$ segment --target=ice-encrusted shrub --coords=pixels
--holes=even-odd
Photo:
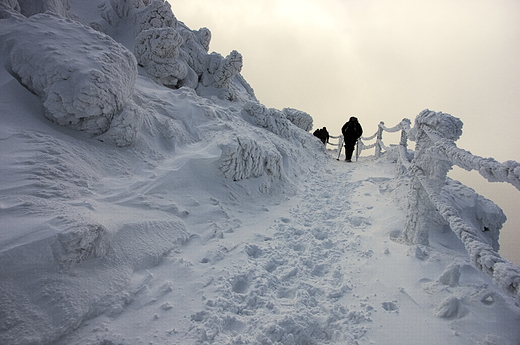
[[[290,121],[295,125],[305,131],[309,131],[312,130],[313,126],[313,118],[307,113],[296,109],[290,108],[284,108],[282,111],[285,115],[289,121]]]
[[[282,156],[271,142],[265,141],[258,142],[252,138],[243,136],[237,136],[226,144],[221,146],[222,152],[218,165],[225,177],[236,181],[252,177],[258,177],[266,174],[278,179],[281,175]]]
[[[143,31],[153,28],[157,28],[170,27],[175,28],[178,22],[171,10],[170,4],[163,0],[111,0],[103,2],[99,5],[101,17],[104,21],[97,21],[90,24],[94,29],[104,32],[108,32],[106,24],[113,27],[117,25],[122,20],[128,23],[132,23],[134,27],[134,34],[137,35]]]
[[[171,9],[171,5],[167,1],[161,0],[152,0],[144,9],[140,10],[137,16],[137,24],[136,28],[137,30],[136,34],[138,34],[145,30],[153,28],[163,28],[170,27],[175,28],[177,25],[177,20],[173,13]]]
[[[187,61],[190,67],[196,72],[198,76],[202,76],[202,75],[206,69],[208,58],[209,45],[211,38],[211,33],[209,29],[203,28],[193,31],[188,28],[183,24],[179,22],[177,29],[184,38],[184,42],[181,49],[187,54]]]
[[[162,0],[149,0],[145,1],[137,0],[130,1],[122,0],[113,0],[108,4],[102,4],[102,16],[107,23],[97,22],[90,25],[103,33],[111,31],[103,24],[114,26],[123,18],[134,24],[135,41],[134,52],[138,62],[155,82],[170,88],[178,88],[185,86],[196,89],[198,83],[198,79],[204,69],[197,64],[191,64],[195,61],[200,61],[205,67],[210,35],[208,30],[199,30],[199,32],[192,32],[183,24],[178,22],[171,10],[170,4]],[[203,57],[200,53],[190,55],[192,51],[187,52],[180,47],[185,45],[188,38],[190,40],[187,46],[198,52],[203,51]],[[201,72],[197,73],[190,65],[196,65]],[[199,55],[198,59],[194,60],[192,55]]]
[[[292,138],[296,135],[293,130],[297,128],[288,120],[283,112],[273,108],[268,108],[261,104],[256,102],[249,102],[244,105],[244,110],[250,117],[250,118],[255,125],[265,128],[274,133],[286,139]]]
[[[194,31],[192,31],[197,39],[198,42],[206,52],[208,52],[211,39],[211,33],[209,29],[205,27],[203,27],[198,30]]]
[[[215,94],[221,99],[236,100],[236,96],[229,86],[231,86],[232,78],[240,73],[243,65],[242,56],[239,52],[234,50],[224,59],[220,54],[214,53],[207,55],[205,69],[201,77],[199,87],[197,91],[200,95]]]
[[[211,96],[216,95],[222,99],[237,101],[237,89],[231,85],[234,77],[238,76],[243,66],[242,55],[236,51],[232,51],[226,58],[216,53],[208,54],[211,37],[211,32],[206,28],[191,30],[185,25],[177,20],[171,10],[171,6],[163,0],[151,0],[147,2],[136,0],[112,0],[109,5],[102,5],[102,16],[106,22],[102,23],[98,22],[90,24],[101,32],[110,32],[103,25],[107,23],[113,27],[120,19],[125,18],[134,24],[134,31],[136,36],[135,53],[139,63],[143,66],[156,82],[171,88],[178,88],[185,86],[196,89],[200,96]],[[241,78],[237,78],[237,85],[244,88],[255,99],[253,89]]]
[[[322,144],[316,141],[312,135],[291,123],[285,116],[283,112],[275,109],[270,109],[257,102],[250,101],[245,104],[241,113],[244,119],[256,126],[267,129],[268,133],[258,128],[258,136],[253,138],[249,137],[238,136],[221,147],[222,154],[218,164],[226,177],[238,180],[250,177],[257,177],[265,175],[278,179],[298,173],[298,165],[292,165],[291,162],[297,162],[303,153],[316,152],[324,148]]]
[[[45,116],[50,120],[61,125],[95,134],[99,134],[108,130],[114,116],[121,114],[125,107],[131,100],[137,75],[137,64],[133,54],[110,37],[72,21],[47,12],[43,14],[38,14],[18,23],[7,33],[0,37],[8,71],[23,85],[41,98],[45,111]]]
[[[219,53],[213,53],[209,55],[209,62],[207,66],[207,69],[202,76],[202,84],[207,87],[212,86],[218,88],[228,88],[232,77],[240,72],[243,66],[242,55],[235,50],[234,50],[224,59]]]
[[[154,28],[142,31],[136,38],[135,53],[138,63],[145,68],[148,73],[160,84],[172,88],[184,86],[196,87],[198,81],[195,73],[184,60],[180,58],[180,48],[183,43],[183,38],[179,32],[172,28]]]

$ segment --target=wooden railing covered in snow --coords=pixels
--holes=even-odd
[[[480,157],[457,147],[455,143],[462,133],[462,121],[446,113],[424,110],[416,117],[414,127],[410,128],[410,120],[404,119],[396,127],[388,128],[381,122],[376,133],[372,137],[362,138],[357,145],[359,151],[375,147],[375,156],[379,157],[383,149],[388,150],[382,140],[383,131],[394,132],[401,130],[401,140],[398,148],[399,154],[397,175],[406,174],[411,178],[409,201],[404,230],[397,241],[412,245],[428,245],[428,233],[432,227],[432,214],[440,215],[449,225],[452,230],[463,243],[473,265],[481,271],[490,275],[495,283],[520,301],[520,267],[501,257],[497,251],[479,236],[479,232],[486,231],[477,228],[463,217],[457,209],[443,198],[440,193],[447,180],[447,172],[455,165],[469,171],[476,170],[486,179],[491,182],[508,182],[520,190],[520,163],[513,161],[500,163],[493,159]],[[408,138],[416,143],[412,161],[407,146]],[[375,138],[376,142],[371,145],[364,145],[362,140],[371,140]]]

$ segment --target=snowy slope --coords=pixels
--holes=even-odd
[[[25,1],[0,1],[0,43],[4,68],[0,69],[0,304],[0,344],[308,344],[519,344],[520,309],[511,297],[505,295],[471,265],[461,243],[451,232],[432,234],[430,247],[410,247],[391,241],[403,228],[408,181],[395,181],[392,157],[376,161],[368,157],[353,165],[335,161],[311,133],[312,117],[296,109],[267,109],[255,98],[253,90],[240,75],[241,57],[236,51],[226,57],[208,52],[209,30],[191,30],[180,23],[163,1],[70,1],[42,2],[59,15],[47,13]],[[133,57],[138,40],[163,53],[139,60]],[[476,209],[459,200],[470,214]]]

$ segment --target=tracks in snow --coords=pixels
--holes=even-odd
[[[360,276],[365,262],[371,258],[374,252],[366,238],[372,227],[372,220],[365,214],[374,206],[368,203],[371,197],[380,197],[378,185],[365,180],[352,181],[352,164],[348,169],[334,162],[325,175],[311,175],[302,185],[296,205],[289,213],[275,220],[275,224],[243,244],[241,254],[230,258],[235,264],[223,266],[223,273],[214,285],[214,291],[206,290],[204,310],[192,315],[194,326],[189,335],[199,341],[217,344],[326,344],[331,343],[355,344],[367,331],[374,308],[361,290],[364,277]]]

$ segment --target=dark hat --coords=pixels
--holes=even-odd
[[[357,121],[359,120],[355,117],[352,117],[348,120],[351,121]]]

